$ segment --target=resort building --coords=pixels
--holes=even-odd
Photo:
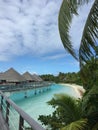
[[[33,74],[33,78],[35,78],[38,82],[42,82],[43,80],[41,77],[36,74]]]
[[[28,72],[25,72],[23,75],[23,76],[26,80],[28,82],[39,82],[43,81],[38,75],[34,74],[33,75]]]
[[[3,84],[18,84],[22,82],[25,82],[26,81],[24,77],[22,75],[12,68],[9,69],[3,73],[0,74],[0,83]]]
[[[33,75],[28,72],[26,72],[22,75],[12,68],[9,69],[3,73],[0,73],[0,84],[4,84],[2,85],[6,84],[5,85],[13,84],[14,85],[22,83],[35,82],[39,82],[43,81],[39,76],[35,74]]]

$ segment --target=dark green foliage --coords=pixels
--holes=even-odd
[[[81,103],[80,100],[77,100],[67,95],[59,94],[61,95],[55,95],[53,99],[48,102],[49,105],[53,105],[51,106],[56,110],[51,114],[53,115],[43,116],[39,116],[39,120],[41,120],[42,124],[46,125],[52,128],[52,130],[58,130],[60,128],[64,127],[66,125],[70,124],[70,123],[78,120],[81,119],[82,113],[81,107]]]
[[[80,72],[76,73],[74,72],[70,73],[72,72],[66,73],[59,72],[58,76],[50,75],[51,74],[41,75],[41,78],[45,81],[52,81],[56,83],[75,83],[81,85],[82,85],[82,82],[80,76]]]
[[[85,130],[87,125],[87,119],[80,119],[82,120],[75,121],[61,129],[62,130]]]
[[[81,72],[81,78],[85,89],[87,90],[91,88],[92,88],[93,85],[97,85],[98,83],[98,59],[94,57],[92,57],[90,61],[87,61],[87,62],[82,68],[80,72]]]
[[[46,74],[39,76],[45,81],[55,81],[55,76],[51,74]]]
[[[61,119],[57,116],[57,112],[55,111],[51,114],[53,115],[43,116],[45,115],[40,115],[38,119],[39,120],[43,123],[42,124],[46,125],[48,128],[47,129],[51,128],[52,130],[56,130],[60,128],[61,128],[61,125],[63,128],[64,124],[63,126]]]
[[[98,111],[98,86],[93,86],[92,89],[91,89],[87,92],[86,93],[83,98],[82,108],[83,112],[84,110],[85,116],[88,116],[95,112],[96,114]]]

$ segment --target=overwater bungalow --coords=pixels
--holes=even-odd
[[[16,84],[14,85],[22,83],[37,82],[42,82],[43,81],[37,74],[33,74],[33,75],[28,72],[26,72],[23,74],[22,75],[18,72],[12,68],[11,68],[6,71],[2,73],[0,73],[0,84],[4,84],[2,85],[7,84],[5,85],[10,84]]]
[[[34,77],[32,78],[35,78],[38,82],[42,82],[43,80],[41,77],[36,74],[31,75]]]
[[[26,72],[22,75],[26,80],[28,82],[42,82],[43,81],[37,74],[33,74],[33,75],[28,72]]]
[[[29,73],[30,72],[26,72],[22,75],[26,80],[28,82],[37,82],[39,80],[34,76]]]
[[[3,84],[7,84],[5,85],[10,84],[20,84],[21,82],[25,82],[26,80],[22,75],[12,68],[9,69],[3,73],[0,74],[0,83]]]

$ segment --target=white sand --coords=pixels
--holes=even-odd
[[[70,84],[62,83],[59,85],[68,86],[72,87],[75,91],[77,95],[78,99],[79,97],[80,99],[85,91],[85,88],[84,90],[83,86],[78,85],[74,84]]]

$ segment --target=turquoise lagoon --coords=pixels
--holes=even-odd
[[[27,113],[34,119],[38,122],[39,122],[38,119],[39,115],[47,115],[52,113],[53,112],[53,108],[49,105],[48,106],[47,102],[52,99],[53,95],[56,94],[65,93],[72,96],[77,97],[77,95],[73,88],[72,87],[64,86],[57,84],[53,84],[50,89],[46,90],[43,91],[45,92],[37,93],[35,96],[34,91],[35,90],[28,90],[27,93],[27,98],[24,97],[25,93],[24,95],[25,92],[19,92],[11,94],[10,98],[21,108]]]

